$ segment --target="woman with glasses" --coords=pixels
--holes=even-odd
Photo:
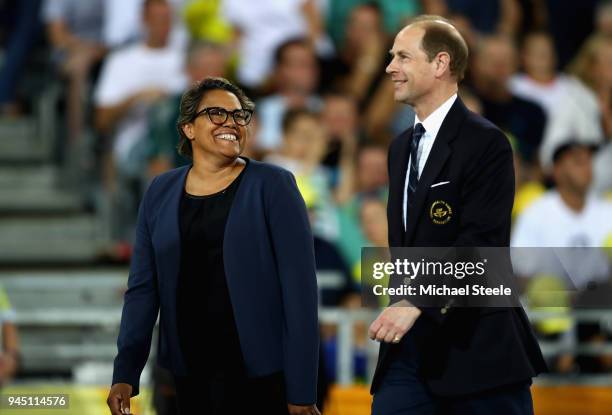
[[[107,400],[113,414],[129,413],[130,397],[139,394],[139,377],[148,358],[153,329],[159,312],[158,362],[175,376],[180,414],[222,414],[255,413],[278,414],[320,414],[315,405],[318,359],[317,293],[313,245],[306,209],[292,175],[283,169],[241,157],[248,135],[254,105],[239,88],[222,78],[206,78],[192,86],[182,97],[177,125],[180,135],[179,152],[193,160],[192,164],[164,173],[153,180],[140,205],[136,238],[118,340],[118,352],[114,365],[113,385]]]

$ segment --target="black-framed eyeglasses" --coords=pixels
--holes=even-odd
[[[248,109],[238,109],[231,111],[225,109],[220,107],[208,107],[201,110],[194,115],[194,120],[198,117],[204,113],[207,113],[208,117],[213,124],[219,125],[223,125],[227,120],[229,114],[232,114],[232,117],[235,123],[241,126],[245,126],[249,124],[251,120],[253,111]]]

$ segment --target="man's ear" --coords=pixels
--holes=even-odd
[[[446,71],[450,72],[450,59],[451,61],[450,55],[446,52],[439,52],[434,59],[436,73],[435,74],[438,78],[443,76]]]
[[[183,124],[181,128],[182,128],[183,133],[186,135],[189,140],[193,140],[195,137],[193,125],[192,123],[185,123],[187,124]]]

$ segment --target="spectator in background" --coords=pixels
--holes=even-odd
[[[509,36],[517,35],[520,28],[522,15],[519,1],[515,0],[489,0],[484,2],[480,0],[445,0],[447,5],[449,14],[464,16],[470,22],[472,27],[478,32],[486,35],[501,34]]]
[[[324,239],[318,236],[314,235],[314,249],[316,264],[319,293],[319,303],[324,307],[336,307],[340,306],[351,296],[358,293],[358,289],[353,279],[351,270],[339,252],[335,245]],[[307,208],[312,228],[316,219],[317,204],[319,203],[319,195],[317,190],[312,184],[308,178],[303,176],[298,176],[296,181],[301,194]]]
[[[4,288],[0,284],[0,388],[10,381],[17,371],[19,363],[19,343],[15,321],[15,313],[12,308]]]
[[[345,40],[347,22],[352,11],[358,6],[369,3],[374,4],[381,10],[385,32],[389,34],[394,33],[399,29],[406,19],[421,13],[426,14],[436,14],[441,15],[445,13],[446,9],[445,0],[406,0],[402,1],[392,0],[336,0],[329,2],[328,6],[327,21],[328,31],[337,45],[341,45]]]
[[[146,28],[143,24],[142,17],[142,9],[147,0],[104,0],[105,10],[104,41],[111,49],[116,49],[129,44],[142,41],[147,37]],[[183,22],[182,10],[184,5],[187,0],[168,0],[172,7],[173,12],[172,17],[172,30],[169,37],[169,44],[175,47],[183,48],[186,44],[188,39],[187,32]]]
[[[112,216],[118,222],[114,225],[118,232],[114,237],[121,240],[130,236],[123,234],[129,230],[135,216],[135,205],[133,199],[139,197],[142,176],[146,169],[146,155],[144,135],[147,131],[148,112],[153,104],[159,102],[167,96],[181,92],[187,83],[183,72],[184,62],[184,54],[179,50],[169,47],[168,43],[171,30],[172,11],[169,3],[165,0],[145,0],[142,12],[143,19],[147,34],[146,41],[112,52],[103,67],[94,95],[96,126],[100,132],[111,138],[112,154],[104,163],[104,182],[106,188],[117,205],[112,211]],[[123,184],[117,187],[117,179]],[[122,219],[128,222],[122,224]]]
[[[361,225],[365,236],[368,242],[367,246],[376,247],[384,247],[388,246],[388,232],[386,218],[386,207],[384,202],[377,198],[373,198],[365,198],[362,204],[360,213]]]
[[[546,192],[546,188],[541,177],[530,177],[529,172],[525,170],[521,156],[518,152],[516,141],[513,136],[508,136],[513,152],[513,159],[515,178],[515,191],[514,202],[512,212],[512,217],[513,223],[519,215],[520,215]]]
[[[274,55],[274,92],[270,95],[257,102],[261,129],[258,139],[258,144],[261,150],[268,152],[278,150],[282,143],[283,132],[282,128],[283,118],[287,110],[304,108],[317,112],[321,109],[322,99],[316,94],[319,78],[319,68],[315,52],[309,41],[303,38],[294,38],[286,41],[279,46]]]
[[[601,125],[607,140],[599,151],[594,163],[595,177],[594,189],[599,193],[612,192],[612,62],[612,37],[596,34],[587,40],[570,66],[570,72],[576,76],[594,92],[597,97],[601,114]]]
[[[587,40],[570,66],[570,72],[576,76],[592,90],[597,96],[601,113],[604,132],[606,136],[612,136],[612,37],[603,35],[594,35]]]
[[[392,84],[385,75],[385,70],[390,42],[384,30],[382,12],[377,3],[369,2],[355,7],[350,13],[343,45],[338,54],[334,59],[323,61],[323,78],[322,85],[341,91],[353,97],[356,101],[363,120],[362,124],[369,136],[384,142],[389,138],[389,132],[387,126],[392,115],[396,108],[396,104],[389,98],[392,93]]]
[[[149,121],[149,131],[147,135],[149,151],[149,177],[154,177],[172,168],[187,164],[188,160],[178,154],[177,149],[179,134],[176,128],[176,122],[178,118],[181,93],[177,93],[154,105],[150,112]],[[229,55],[228,48],[220,44],[200,41],[196,41],[191,44],[187,53],[186,66],[186,73],[191,84],[208,77],[224,77],[227,70]]]
[[[512,235],[511,247],[602,247],[612,233],[612,203],[589,193],[592,181],[592,157],[593,147],[577,140],[571,139],[557,144],[552,157],[553,165],[550,173],[554,182],[555,188],[545,194],[524,211],[517,219]],[[531,276],[537,273],[548,272],[555,274],[566,272],[576,288],[583,289],[589,282],[608,277],[607,260],[604,255],[593,250],[580,250],[580,258],[572,263],[563,263],[560,269],[548,269],[548,260],[539,252],[536,258],[515,264],[519,275]],[[584,255],[591,255],[588,259]],[[576,266],[581,268],[572,270]]]
[[[386,195],[388,183],[387,158],[387,152],[384,146],[376,144],[365,144],[359,149],[356,173],[357,183],[356,182],[357,195]]]
[[[612,204],[589,192],[592,179],[592,145],[585,144],[584,140],[569,139],[558,143],[552,155],[553,164],[550,171],[555,187],[534,202],[519,215],[512,233],[511,246],[530,248],[513,251],[513,263],[515,272],[526,280],[526,297],[533,309],[543,306],[545,311],[556,311],[559,316],[543,319],[536,324],[539,334],[550,340],[559,338],[568,340],[571,346],[571,319],[566,314],[573,300],[569,294],[586,304],[585,300],[592,289],[602,294],[609,290],[610,264],[603,250],[597,249],[605,246],[612,236]],[[584,372],[600,371],[605,365],[605,356],[600,359],[593,356],[574,355],[566,352],[554,357],[551,362],[556,371],[565,373],[578,369]],[[605,332],[596,324],[580,322],[577,326],[577,337],[580,342],[600,343]],[[545,251],[536,247],[554,247]]]
[[[3,43],[2,64],[0,70],[0,116],[19,116],[23,110],[17,98],[17,87],[24,70],[28,54],[37,38],[40,29],[39,12],[42,0],[15,0],[0,4],[1,32],[6,38]]]
[[[482,38],[475,54],[472,77],[474,90],[482,104],[483,116],[500,127],[501,129],[515,137],[518,150],[524,160],[535,174],[537,163],[537,151],[542,140],[546,121],[546,116],[542,108],[532,101],[521,98],[513,94],[508,83],[516,71],[517,65],[517,52],[511,40],[506,37],[498,36]]]
[[[596,10],[595,21],[595,33],[607,36],[612,36],[612,1],[608,0],[601,0]]]
[[[274,56],[279,46],[291,39],[302,37],[306,39],[317,55],[326,56],[333,53],[333,47],[325,32],[318,0],[260,0],[256,2],[246,2],[242,0],[224,0],[223,5],[223,12],[226,19],[233,27],[240,60],[237,72],[237,78],[242,85],[252,90],[258,90],[262,88],[271,74],[275,61]]]
[[[339,93],[330,93],[325,95],[321,118],[323,124],[327,132],[327,143],[322,165],[330,170],[332,187],[336,189],[336,203],[341,205],[346,202],[353,196],[355,184],[355,162],[360,135],[356,102],[352,97]]]
[[[287,112],[283,119],[283,143],[279,152],[268,155],[263,161],[278,165],[290,171],[295,175],[297,180],[306,180],[317,195],[318,202],[314,210],[313,231],[315,235],[334,242],[339,236],[334,197],[334,190],[331,184],[331,176],[329,170],[321,165],[322,160],[328,141],[325,130],[322,125],[318,114],[304,109],[294,109]]]
[[[555,48],[558,58],[558,68],[565,68],[573,58],[586,40],[594,32],[594,18],[596,9],[601,0],[581,0],[578,2],[575,0],[548,0],[542,1],[546,20],[545,26],[550,32],[554,39]]]
[[[384,69],[386,64],[389,46],[389,41],[383,29],[382,13],[378,5],[372,1],[355,7],[350,13],[346,30],[345,39],[337,57],[325,65],[323,84],[333,86],[348,93],[356,99],[362,109],[373,95],[376,88],[384,77]]]
[[[386,219],[387,210],[386,203],[378,198],[366,197],[361,205],[359,215],[361,228],[366,241],[363,247],[374,247],[381,248],[388,247],[388,225]],[[362,289],[362,298],[365,306],[383,307],[389,304],[389,298],[386,296],[375,296],[371,288],[374,284],[380,284],[388,286],[389,281],[387,276],[379,280],[374,280],[370,274],[362,275],[361,273],[362,265],[360,261],[358,265],[355,269],[355,273],[359,275],[359,279]],[[372,268],[370,264],[365,264],[366,269]]]
[[[570,137],[587,140],[601,140],[603,136],[600,120],[601,116],[595,95],[576,78],[558,73],[555,69],[557,60],[552,38],[549,33],[541,31],[527,34],[524,39],[521,56],[524,72],[511,77],[510,86],[512,93],[519,97],[538,103],[547,113],[547,124],[539,155],[550,153],[549,148],[558,142]],[[541,158],[540,162],[546,169],[550,167],[551,160]]]
[[[355,170],[355,184],[356,192],[349,201],[339,207],[338,217],[341,236],[338,240],[338,245],[347,262],[353,266],[360,262],[361,252],[361,247],[368,245],[368,241],[362,230],[361,221],[361,211],[364,200],[374,198],[384,202],[387,198],[388,186],[387,159],[387,147],[379,144],[365,144],[358,149],[357,158],[357,164]]]
[[[85,98],[88,94],[89,83],[91,79],[92,70],[101,62],[107,51],[103,41],[104,5],[102,0],[83,1],[79,0],[46,0],[43,9],[43,19],[46,24],[48,37],[53,49],[53,59],[57,65],[61,76],[67,80],[67,90],[66,97],[68,137],[70,142],[80,139],[83,132],[84,118]]]

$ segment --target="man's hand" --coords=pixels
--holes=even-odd
[[[316,406],[317,405],[298,405],[288,404],[288,406],[289,414],[294,415],[322,415]]]
[[[112,386],[107,399],[107,405],[109,406],[112,415],[123,415],[130,414],[130,399],[132,392],[132,386],[128,384],[124,383],[117,383]]]
[[[402,300],[384,309],[374,322],[370,325],[369,332],[370,339],[390,343],[398,343],[405,334],[410,330],[422,311],[405,300]]]

